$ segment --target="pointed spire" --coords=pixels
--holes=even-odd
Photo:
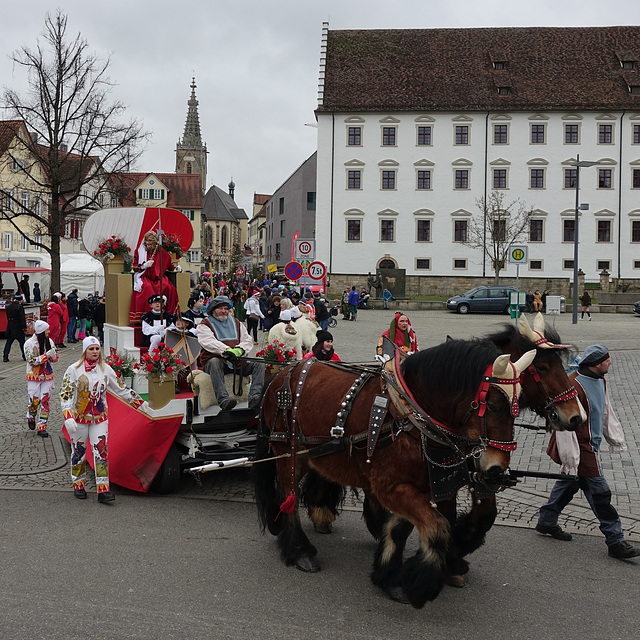
[[[200,147],[202,143],[198,111],[198,102],[195,92],[196,87],[195,78],[193,76],[191,86],[191,95],[188,104],[188,112],[181,144],[186,147]]]

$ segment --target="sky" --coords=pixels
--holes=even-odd
[[[69,17],[68,32],[73,38],[78,32],[89,42],[89,51],[104,59],[111,57],[108,76],[115,84],[111,97],[127,106],[127,117],[140,120],[152,136],[135,171],[175,172],[175,144],[183,135],[192,76],[196,79],[201,132],[209,152],[207,188],[214,184],[226,190],[231,177],[236,184],[235,201],[250,217],[254,193],[272,194],[316,149],[315,111],[316,106],[322,23],[328,21],[330,29],[503,27],[514,26],[595,26],[640,24],[640,3],[636,0],[539,0],[534,3],[517,0],[459,0],[452,2],[425,0],[196,0],[185,2],[162,0],[112,0],[108,1],[64,0],[57,5]],[[9,56],[23,45],[34,49],[42,32],[46,13],[57,8],[51,0],[25,0],[4,5],[0,30],[0,88],[25,89],[25,73],[13,65]]]

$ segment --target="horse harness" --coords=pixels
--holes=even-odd
[[[570,387],[554,397],[551,397],[544,384],[538,372],[533,363],[527,368],[527,372],[531,374],[534,380],[539,386],[546,397],[546,402],[540,411],[540,415],[549,421],[557,420],[558,416],[555,406],[561,402],[565,402],[577,397],[578,393],[574,385]]]
[[[485,370],[473,401],[462,421],[463,425],[476,410],[481,420],[481,437],[469,438],[459,435],[450,427],[432,417],[419,406],[405,383],[400,370],[400,351],[380,369],[334,362],[322,363],[344,371],[359,373],[344,397],[328,436],[307,436],[302,433],[298,420],[300,398],[310,369],[317,361],[311,358],[289,366],[282,386],[275,391],[276,406],[269,438],[270,443],[290,444],[292,459],[295,455],[295,443],[309,448],[308,455],[314,458],[342,451],[351,454],[354,447],[362,446],[366,442],[368,464],[378,444],[387,444],[404,431],[421,438],[422,449],[429,468],[433,499],[440,500],[449,497],[469,481],[466,462],[470,458],[477,458],[489,446],[505,451],[514,451],[517,446],[516,441],[498,441],[487,437],[485,427],[486,397],[491,384],[520,384],[520,378],[510,379],[492,377],[492,363]],[[367,431],[345,436],[345,426],[357,395],[374,376],[381,378],[381,393],[375,395],[372,403]],[[293,373],[300,365],[302,367],[293,391],[290,386]],[[275,431],[277,418],[281,412],[284,431]],[[517,394],[514,393],[513,415],[518,415]],[[385,421],[389,413],[393,420]]]

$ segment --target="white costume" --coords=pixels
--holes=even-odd
[[[38,334],[36,333],[24,342],[24,353],[26,360],[26,375],[29,404],[27,412],[27,417],[29,428],[34,429],[37,421],[37,429],[40,435],[46,435],[47,422],[50,410],[50,394],[54,386],[54,375],[50,362],[57,362],[59,358],[54,342],[49,338],[45,338],[45,343],[50,347],[44,354],[40,355],[39,350]],[[35,330],[43,333],[50,326],[43,321],[37,320]]]
[[[85,360],[79,364],[72,364],[65,372],[60,392],[61,404],[66,426],[75,424],[76,428],[67,429],[72,441],[71,473],[74,489],[84,489],[86,477],[86,450],[90,440],[93,451],[97,489],[98,494],[109,491],[107,438],[108,440],[108,412],[106,394],[107,389],[135,408],[141,407],[143,400],[131,389],[126,387],[110,366],[104,363],[102,368],[98,362],[93,366]]]

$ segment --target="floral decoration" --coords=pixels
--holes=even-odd
[[[103,262],[107,262],[118,256],[122,256],[125,261],[131,261],[130,248],[124,240],[114,235],[111,236],[111,237],[101,242],[93,253],[95,257]]]
[[[256,357],[262,357],[267,365],[282,365],[290,363],[297,355],[295,350],[287,350],[286,345],[278,341],[267,344],[265,348],[255,353]]]
[[[147,377],[156,376],[160,378],[160,383],[162,383],[167,379],[173,379],[177,373],[185,369],[187,363],[181,360],[175,352],[164,343],[160,343],[157,348],[142,355],[141,362],[135,363],[134,369],[140,372]]]
[[[178,238],[175,234],[164,234],[162,240],[162,247],[168,252],[176,254],[180,257],[184,254]]]
[[[135,359],[129,356],[121,356],[116,353],[108,356],[105,359],[107,363],[114,371],[117,377],[122,379],[125,378],[130,378],[134,376]]]

